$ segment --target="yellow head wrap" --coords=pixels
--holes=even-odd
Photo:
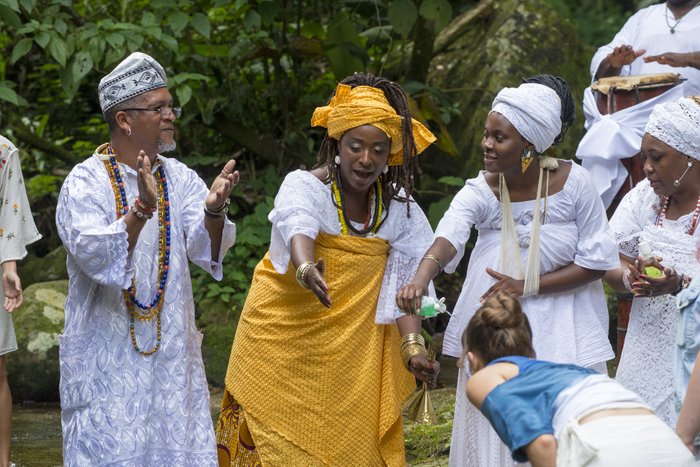
[[[403,161],[402,118],[389,103],[381,89],[368,86],[357,86],[353,88],[349,85],[339,84],[334,95],[327,106],[319,107],[315,109],[311,122],[312,126],[321,126],[327,128],[329,136],[337,140],[348,130],[367,124],[374,126],[382,130],[389,138],[391,142],[390,154],[387,165],[401,165]],[[426,127],[415,119],[411,119],[413,136],[418,155],[437,139]]]

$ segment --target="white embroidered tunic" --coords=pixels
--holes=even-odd
[[[162,311],[162,343],[154,355],[144,356],[136,352],[131,341],[128,312],[122,294],[135,276],[139,302],[150,303],[157,290],[159,229],[157,216],[147,221],[132,252],[128,252],[126,224],[116,216],[116,202],[102,155],[95,154],[72,170],[61,189],[56,216],[59,234],[68,253],[69,290],[65,310],[65,328],[60,340],[60,388],[65,465],[196,466],[217,465],[215,439],[209,407],[209,394],[201,354],[202,334],[195,328],[193,296],[188,261],[200,266],[218,280],[222,277],[221,261],[235,239],[235,226],[227,219],[223,229],[219,260],[212,262],[210,238],[204,224],[203,204],[209,190],[196,173],[177,160],[158,156],[158,162],[165,168],[170,202],[171,239],[170,262]],[[151,349],[156,341],[156,319],[150,322],[135,321],[135,331],[141,349]],[[136,171],[123,164],[119,164],[128,201],[131,205],[138,194]]]
[[[615,378],[627,388],[639,394],[665,423],[674,429],[677,421],[673,383],[676,344],[675,340],[679,317],[675,297],[670,294],[651,298],[641,297],[633,299],[624,346]],[[688,213],[675,220],[664,219],[662,226],[656,226],[660,205],[660,201],[647,180],[643,180],[624,197],[609,223],[615,234],[620,252],[635,259],[638,255],[639,241],[645,240],[650,244],[653,254],[663,258],[662,265],[676,269],[678,273],[696,277],[700,276],[700,266],[695,258],[696,240],[699,235],[700,229],[696,229],[693,236],[686,234],[692,223],[693,212]]]
[[[273,225],[270,248],[270,259],[277,272],[282,273],[287,271],[290,259],[291,238],[298,233],[315,239],[319,232],[340,236],[340,224],[337,209],[332,199],[331,185],[324,183],[311,173],[298,170],[287,175],[275,199],[275,207],[268,216]],[[410,217],[407,216],[406,204],[392,200],[389,206],[388,216],[375,236],[388,241],[390,248],[377,306],[377,311],[375,320],[377,324],[390,324],[404,314],[396,307],[396,292],[412,278],[422,257],[432,242],[432,230],[423,212],[415,202],[411,201]]]
[[[461,259],[473,225],[478,229],[478,238],[469,260],[466,279],[445,334],[443,353],[457,357],[462,355],[461,337],[469,321],[480,305],[479,299],[495,281],[484,269],[499,270],[502,217],[500,203],[481,172],[476,178],[468,180],[465,186],[455,197],[436,230],[435,236],[446,238],[459,252],[446,267],[446,272],[453,272]],[[540,252],[541,274],[552,272],[572,263],[592,270],[610,270],[619,267],[619,258],[602,203],[585,170],[576,164],[571,163],[571,170],[562,190],[548,197],[546,217],[540,231]],[[615,357],[608,339],[608,311],[601,281],[597,280],[573,290],[551,294],[530,296],[521,299],[522,310],[527,314],[532,329],[534,349],[539,359],[563,363],[573,363],[583,366],[592,366]],[[486,420],[467,400],[465,386],[468,375],[460,370],[457,392],[450,459],[450,465],[512,465],[510,454]],[[526,262],[535,201],[512,202],[513,212],[523,266]]]

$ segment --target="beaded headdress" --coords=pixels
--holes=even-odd
[[[561,131],[561,100],[556,92],[548,86],[534,83],[525,83],[516,88],[505,88],[500,91],[493,102],[491,112],[496,112],[504,116],[526,140],[534,145],[537,152],[541,154],[552,145],[554,141]]]
[[[157,61],[148,55],[140,52],[134,52],[125,59],[111,72],[100,81],[98,88],[99,101],[103,113],[115,105],[119,103],[149,91],[165,87],[167,79],[164,69]]]
[[[402,136],[403,122],[402,118],[389,103],[382,90],[371,86],[359,86],[353,87],[343,84],[339,84],[328,105],[316,108],[313,114],[311,122],[311,126],[321,126],[327,128],[330,138],[339,139],[347,130],[368,124],[374,126],[382,130],[389,138],[391,142],[390,154],[387,165],[401,165],[403,161],[403,140]],[[415,119],[411,119],[411,126],[417,154],[426,149],[436,138],[426,127]]]
[[[656,105],[651,114],[645,128],[645,132],[651,135],[685,155],[700,160],[700,102],[694,98],[683,97],[677,101]]]

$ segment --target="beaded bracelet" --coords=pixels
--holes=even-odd
[[[135,200],[135,204],[140,211],[148,214],[152,214],[156,212],[157,208],[157,206],[148,206],[144,204],[140,198],[141,197],[136,197]]]
[[[221,208],[215,210],[211,210],[206,207],[206,202],[204,205],[204,211],[206,216],[214,218],[219,218],[225,216],[229,209],[230,199],[226,197],[226,200]]]
[[[147,220],[152,218],[153,217],[153,213],[143,212],[139,210],[140,209],[135,206],[137,205],[133,205],[129,208],[131,212],[133,212],[139,219],[143,219]]]

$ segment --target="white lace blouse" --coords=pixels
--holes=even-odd
[[[336,207],[332,199],[331,185],[324,183],[308,171],[297,170],[287,175],[275,199],[274,209],[269,213],[269,220],[273,223],[270,248],[270,259],[277,273],[286,273],[290,260],[291,239],[294,235],[302,234],[315,239],[319,232],[340,236],[340,223]],[[432,243],[432,230],[424,214],[418,205],[411,199],[410,218],[407,214],[406,204],[393,200],[389,204],[387,218],[375,235],[389,242],[390,248],[377,306],[377,310],[375,320],[377,324],[390,324],[403,314],[397,307],[395,302],[396,292],[412,278],[422,257]],[[367,237],[375,236],[368,233]]]

